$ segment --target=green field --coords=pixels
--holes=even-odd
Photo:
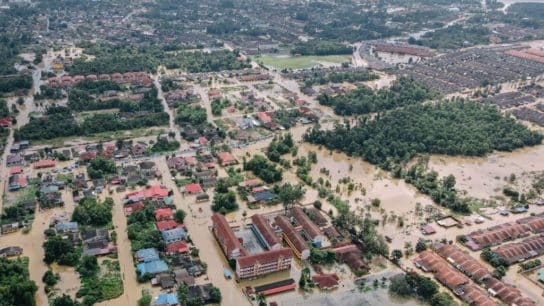
[[[265,56],[255,57],[254,60],[258,63],[263,65],[268,66],[274,67],[280,69],[298,69],[311,68],[321,63],[327,63],[340,64],[351,61],[351,55],[330,55],[328,56],[305,56],[283,57]]]

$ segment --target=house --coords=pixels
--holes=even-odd
[[[328,223],[327,219],[325,218],[321,212],[321,211],[314,207],[304,208],[305,213],[309,216],[309,217],[312,221],[320,227],[326,226]]]
[[[173,255],[179,253],[187,253],[189,250],[188,244],[184,241],[177,241],[170,243],[166,244],[166,247],[165,247],[167,255]]]
[[[467,236],[468,241],[465,245],[473,250],[473,251],[500,244],[506,241],[524,237],[529,235],[531,230],[530,227],[525,224],[509,223],[505,223],[483,230],[474,231]]]
[[[492,277],[484,279],[483,284],[487,290],[490,295],[497,298],[507,305],[511,305],[536,306],[534,302],[528,298],[523,296],[520,290],[512,286],[507,284],[502,281]]]
[[[32,166],[35,169],[41,169],[46,168],[55,167],[56,164],[54,160],[40,160],[40,161],[33,163]]]
[[[291,269],[292,255],[290,248],[278,248],[280,249],[270,250],[265,252],[244,256],[236,258],[236,273],[240,279],[254,278],[271,273]]]
[[[541,235],[531,237],[523,240],[521,242],[511,243],[507,245],[501,246],[493,251],[492,252],[504,260],[509,264],[512,264],[517,262],[521,262],[534,257],[540,256],[544,254],[544,234],[539,234]]]
[[[275,197],[275,195],[270,190],[266,189],[262,189],[255,192],[248,196],[248,202],[251,203],[267,203],[272,201]]]
[[[11,246],[7,247],[0,249],[0,257],[12,257],[21,255],[23,253],[23,249],[21,247],[15,246]]]
[[[304,212],[301,207],[297,206],[292,206],[291,212],[297,223],[301,225],[305,233],[310,240],[315,244],[321,246],[324,240],[324,236],[319,228]]]
[[[78,232],[78,223],[76,222],[63,222],[55,224],[55,229],[59,234],[66,233],[73,233]]]
[[[11,126],[13,119],[10,117],[3,117],[5,118],[0,118],[0,126],[6,128],[10,126]]]
[[[117,248],[114,246],[109,246],[109,244],[107,240],[103,239],[102,240],[83,242],[83,254],[87,256],[94,256],[105,255],[116,252]]]
[[[210,291],[213,287],[214,286],[210,283],[203,285],[195,285],[191,286],[188,288],[187,297],[188,300],[196,298],[201,298],[204,302],[205,304],[210,303],[211,295],[210,296]]]
[[[189,274],[186,268],[175,268],[174,271],[175,279],[178,284],[184,283],[190,286],[191,284],[192,286],[195,282],[194,277],[190,275]]]
[[[204,202],[209,201],[209,195],[204,193],[205,194],[201,194],[197,195],[196,200],[196,202]]]
[[[124,211],[126,216],[128,216],[135,212],[143,210],[145,206],[143,202],[142,201],[138,201],[138,202],[131,203],[124,205]]]
[[[205,188],[213,188],[217,183],[217,179],[215,176],[211,176],[209,177],[205,177],[201,179],[202,183],[202,187]]]
[[[18,222],[13,223],[5,224],[1,225],[1,234],[6,234],[16,232],[20,227],[20,223]]]
[[[357,271],[363,271],[369,268],[367,264],[362,260],[362,253],[356,245],[352,244],[346,244],[339,246],[332,249],[335,253],[336,259],[340,262],[346,263],[352,270]]]
[[[10,175],[19,174],[23,173],[23,168],[20,166],[16,166],[9,169],[9,171]]]
[[[295,281],[291,278],[289,279],[288,279],[254,287],[254,291],[256,295],[260,295],[267,296],[284,292],[294,290],[296,289],[296,285]]]
[[[256,214],[251,217],[252,223],[251,228],[254,233],[258,239],[258,240],[266,249],[271,250],[281,249],[281,242],[271,226],[268,220],[262,214]]]
[[[139,167],[140,171],[143,175],[147,177],[151,177],[155,175],[157,170],[156,171],[156,166],[155,162],[149,161],[144,161],[139,163]]]
[[[186,233],[184,229],[180,228],[173,228],[175,229],[166,230],[161,232],[162,236],[166,244],[178,241],[184,240],[186,236]]]
[[[200,184],[196,183],[190,183],[192,184],[187,184],[184,189],[185,194],[186,193],[193,194],[197,194],[201,192],[202,192],[202,188],[201,188]]]
[[[270,116],[265,112],[261,112],[257,113],[258,120],[263,124],[267,124],[271,123],[272,120]]]
[[[220,161],[221,166],[225,167],[228,166],[232,165],[237,164],[237,161],[235,157],[229,152],[223,151],[225,152],[220,152],[217,154]]]
[[[318,287],[323,290],[331,290],[337,288],[339,284],[339,277],[335,274],[316,274],[318,275],[313,275],[311,278],[313,282],[317,284]]]
[[[153,261],[138,263],[136,269],[140,276],[142,276],[149,273],[154,275],[168,271],[168,267],[167,263],[162,260],[155,260]]]
[[[97,157],[97,152],[84,152],[79,155],[79,161],[82,163],[86,163],[93,159]]]
[[[167,196],[168,196],[168,189],[158,185],[154,185],[136,192],[130,193],[125,196],[125,199],[127,199],[131,200],[135,202],[140,200],[143,199],[162,199]]]
[[[11,175],[8,180],[8,190],[11,191],[16,191],[27,186],[27,181],[25,177],[24,176],[15,174],[16,175]]]
[[[212,215],[212,231],[221,248],[228,259],[234,259],[241,256],[246,254],[247,252],[242,246],[240,242],[229,225],[225,217],[221,214],[216,213]]]
[[[165,220],[169,220],[173,219],[173,213],[172,209],[168,208],[161,208],[155,210],[155,219],[158,221]]]
[[[490,271],[477,260],[456,246],[447,244],[438,244],[434,246],[436,253],[445,259],[455,267],[459,270],[464,273],[471,278],[476,281],[480,281],[485,278],[492,277]]]
[[[148,248],[146,249],[142,249],[137,251],[135,255],[137,262],[149,262],[159,260],[159,256],[157,250],[153,248]]]
[[[152,285],[158,285],[163,289],[169,289],[174,287],[176,283],[175,280],[174,276],[171,275],[173,274],[167,273],[160,273],[151,281]]]
[[[176,293],[169,293],[167,294],[160,294],[155,300],[154,305],[157,306],[179,306],[180,304],[178,297]]]
[[[430,235],[436,233],[436,230],[430,225],[425,225],[420,228],[421,233],[425,235]]]
[[[7,158],[7,165],[9,166],[22,165],[23,163],[23,158],[18,154],[9,154]]]
[[[168,230],[180,227],[184,227],[182,225],[178,223],[174,220],[163,220],[156,222],[156,224],[157,230],[161,231]]]
[[[279,226],[283,232],[283,238],[287,243],[290,247],[295,255],[300,259],[304,260],[310,257],[310,249],[307,244],[299,233],[295,229],[292,225],[290,221],[286,217],[282,215],[277,215],[274,220],[277,226]]]

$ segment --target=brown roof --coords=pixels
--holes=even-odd
[[[215,229],[216,237],[220,242],[223,247],[226,248],[225,253],[230,257],[231,252],[236,249],[240,249],[242,253],[245,253],[245,249],[242,246],[240,242],[235,235],[224,216],[221,214],[215,213],[212,217],[213,225]]]
[[[312,281],[316,283],[319,287],[323,289],[332,288],[338,286],[339,282],[339,277],[335,274],[318,274],[313,276],[312,277]]]
[[[484,292],[475,285],[474,284],[470,284],[464,286],[462,290],[464,294],[461,296],[464,301],[471,305],[478,306],[496,306],[497,304]]]
[[[270,225],[268,221],[264,216],[259,214],[256,214],[251,217],[254,226],[255,226],[266,241],[271,248],[275,245],[280,244],[280,240],[278,238],[276,234]]]
[[[465,273],[470,277],[479,280],[490,275],[490,271],[477,260],[471,256],[465,253],[459,248],[457,246],[446,244],[441,244],[435,249],[438,254],[451,262],[460,270]]]
[[[299,206],[294,206],[291,210],[292,213],[297,222],[303,227],[304,231],[311,239],[315,239],[318,236],[322,236],[322,233],[318,226],[309,218]]]
[[[287,217],[281,215],[277,215],[274,220],[277,225],[281,228],[283,232],[286,236],[300,253],[304,250],[308,249],[308,245],[301,236],[295,229],[291,224]]]
[[[544,234],[525,239],[522,241],[517,243],[513,243],[497,248],[494,252],[506,260],[510,262],[514,262],[520,259],[525,259],[533,257],[544,254]]]
[[[253,266],[257,263],[261,264],[261,265],[272,262],[277,262],[281,258],[285,259],[286,258],[292,258],[292,251],[288,248],[283,248],[276,250],[272,250],[261,253],[239,257],[236,259],[237,265],[242,269]]]
[[[489,278],[484,281],[484,285],[488,288],[494,291],[499,299],[505,303],[509,305],[513,305],[514,304],[520,306],[522,305],[525,306],[537,305],[527,298],[523,297],[520,290],[497,279],[493,278]]]
[[[530,230],[528,226],[522,224],[512,223],[506,223],[496,226],[490,228],[485,231],[476,231],[469,234],[469,237],[475,242],[482,248],[489,246],[496,245],[508,240],[514,239],[529,234]]]

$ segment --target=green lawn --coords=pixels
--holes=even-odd
[[[265,56],[255,57],[254,60],[260,64],[267,66],[271,66],[280,69],[299,69],[310,68],[315,66],[321,63],[328,63],[339,64],[351,61],[351,55],[330,55],[328,56],[305,56],[283,57]]]

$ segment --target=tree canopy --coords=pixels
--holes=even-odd
[[[0,306],[11,306],[15,305],[26,306],[32,306],[36,305],[34,295],[38,288],[34,282],[30,280],[28,268],[28,259],[24,258],[19,258],[12,260],[6,258],[0,257],[0,289]]]
[[[112,198],[107,198],[102,203],[94,198],[89,198],[85,197],[87,198],[83,198],[75,208],[72,216],[72,220],[77,222],[82,225],[102,226],[106,225],[112,221],[112,210],[114,203]]]

